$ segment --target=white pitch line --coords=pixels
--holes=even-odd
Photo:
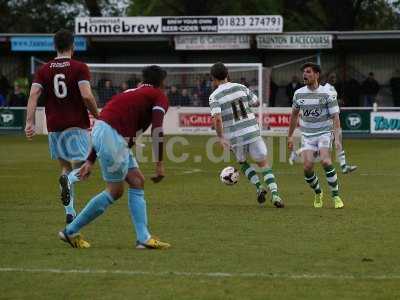
[[[184,277],[199,277],[222,278],[266,278],[289,279],[332,279],[355,280],[366,280],[370,279],[375,280],[400,280],[400,275],[358,275],[360,276],[341,274],[328,274],[324,273],[320,274],[314,274],[310,273],[300,274],[270,273],[238,273],[216,272],[184,272],[172,271],[156,272],[142,271],[118,270],[72,269],[42,269],[20,268],[2,267],[0,269],[0,273],[12,272],[29,273],[40,273],[63,274],[87,274],[91,275],[104,274],[115,275],[138,276],[146,276],[167,277],[171,276]]]

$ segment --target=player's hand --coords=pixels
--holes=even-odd
[[[162,161],[156,163],[156,175],[152,177],[151,176],[151,181],[152,179],[153,183],[157,183],[161,181],[165,176],[165,171],[164,166]]]
[[[32,123],[26,123],[25,132],[26,136],[28,140],[32,140],[32,138],[35,134],[35,125]]]
[[[81,167],[78,174],[77,174],[80,180],[85,180],[89,178],[90,174],[92,169],[93,163],[89,161],[86,161]]]
[[[291,137],[288,137],[288,143],[287,141],[288,145],[288,149],[291,151],[293,151],[294,147],[294,145],[293,136],[289,136]]]
[[[231,146],[230,145],[229,141],[223,138],[219,138],[219,142],[220,146],[224,149],[230,149]]]

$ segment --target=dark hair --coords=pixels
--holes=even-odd
[[[305,70],[303,69],[310,67],[314,72],[322,74],[321,73],[322,71],[320,65],[317,64],[312,62],[308,62],[304,64],[303,64],[300,70],[303,71]]]
[[[64,29],[61,29],[55,33],[54,40],[55,49],[59,52],[63,52],[72,49],[74,42],[74,36],[72,32],[68,30]]]
[[[166,77],[168,73],[159,66],[155,65],[145,67],[142,71],[143,83],[146,84],[150,84],[154,86],[155,87],[160,87],[162,82]]]
[[[211,69],[210,73],[212,77],[218,80],[225,80],[228,76],[228,70],[225,65],[221,62],[216,62],[211,68]]]

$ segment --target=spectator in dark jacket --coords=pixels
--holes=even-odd
[[[292,80],[286,87],[286,94],[288,98],[289,107],[290,106],[292,106],[292,104],[294,93],[295,91],[303,86],[300,82],[298,76],[294,75],[292,78]]]
[[[191,106],[191,100],[187,89],[182,89],[181,94],[180,101],[180,105],[183,106]]]
[[[276,98],[279,88],[279,86],[274,82],[272,78],[271,77],[270,86],[270,91],[269,106],[271,107],[275,107],[276,105]]]
[[[6,97],[4,97],[0,92],[0,107],[6,106],[7,104]]]
[[[341,81],[339,81],[335,72],[333,72],[328,75],[327,82],[334,87],[337,93],[337,97],[340,102],[340,104],[343,104],[343,85]]]
[[[14,86],[14,91],[10,94],[8,106],[18,107],[26,107],[27,105],[27,98],[26,94],[25,94],[17,83],[15,83]]]
[[[112,81],[110,80],[105,80],[104,83],[104,87],[99,89],[98,93],[99,99],[99,105],[100,107],[104,107],[107,102],[111,99],[111,97],[117,93],[116,89],[112,86]]]
[[[374,73],[370,72],[368,78],[362,83],[361,88],[363,95],[364,102],[364,106],[369,107],[373,106],[373,103],[376,102],[376,97],[379,91],[380,87],[379,83],[375,80],[374,75]]]
[[[10,84],[8,80],[4,75],[0,69],[0,94],[2,94],[5,98],[7,94],[8,95],[11,88]]]
[[[356,79],[352,78],[349,79],[349,80],[344,83],[344,88],[343,95],[344,93],[343,103],[344,101],[344,106],[352,107],[356,107],[360,106],[361,85],[360,84]]]
[[[170,90],[167,95],[168,96],[169,104],[172,106],[179,106],[180,104],[180,100],[181,96],[179,92],[178,91],[176,86],[171,86]]]
[[[394,106],[400,106],[400,70],[396,70],[394,75],[390,80],[390,84],[392,92],[393,102]]]

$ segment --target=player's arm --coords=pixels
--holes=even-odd
[[[96,118],[98,117],[98,110],[96,101],[94,96],[89,82],[87,81],[82,81],[80,82],[79,83],[79,89],[83,100],[86,107],[92,115]]]
[[[38,101],[39,98],[42,92],[42,87],[38,84],[33,83],[31,88],[29,97],[28,101],[27,110],[26,124],[25,131],[26,137],[30,140],[34,136],[35,132],[35,114]]]
[[[97,158],[97,156],[96,152],[92,147],[92,149],[87,159],[84,164],[80,167],[78,175],[80,180],[84,180],[88,178],[91,173],[92,168]]]
[[[163,124],[165,113],[165,109],[160,106],[155,106],[152,110],[152,130],[151,128],[153,153],[156,160],[156,175],[150,179],[155,183],[156,183],[162,180],[165,175],[165,171],[163,161],[163,150],[164,146],[163,140],[164,136],[163,131]]]
[[[246,87],[246,92],[249,102],[250,107],[258,107],[260,104],[258,97],[255,94],[255,93]]]
[[[78,84],[81,96],[86,107],[92,115],[96,118],[98,117],[98,110],[96,101],[93,95],[92,90],[90,84],[90,72],[88,67],[85,63],[80,65],[80,70],[78,80]]]
[[[333,116],[333,122],[334,134],[335,146],[336,150],[340,152],[341,151],[343,150],[342,143],[342,131],[340,122],[339,113],[335,113]]]
[[[335,142],[335,148],[340,151],[342,150],[342,133],[339,115],[340,110],[338,104],[337,98],[337,94],[332,92],[329,96],[327,104],[328,113],[332,116],[333,124],[333,130]]]
[[[300,106],[298,104],[296,100],[296,93],[293,98],[293,103],[292,110],[289,127],[288,134],[288,146],[289,150],[293,151],[293,135],[297,125],[298,121],[299,114],[300,110]]]
[[[217,136],[222,147],[229,147],[229,142],[224,139],[223,134],[223,124],[221,112],[221,108],[218,102],[211,96],[209,100],[209,105],[211,110],[211,114],[213,123],[213,128],[216,130]]]

